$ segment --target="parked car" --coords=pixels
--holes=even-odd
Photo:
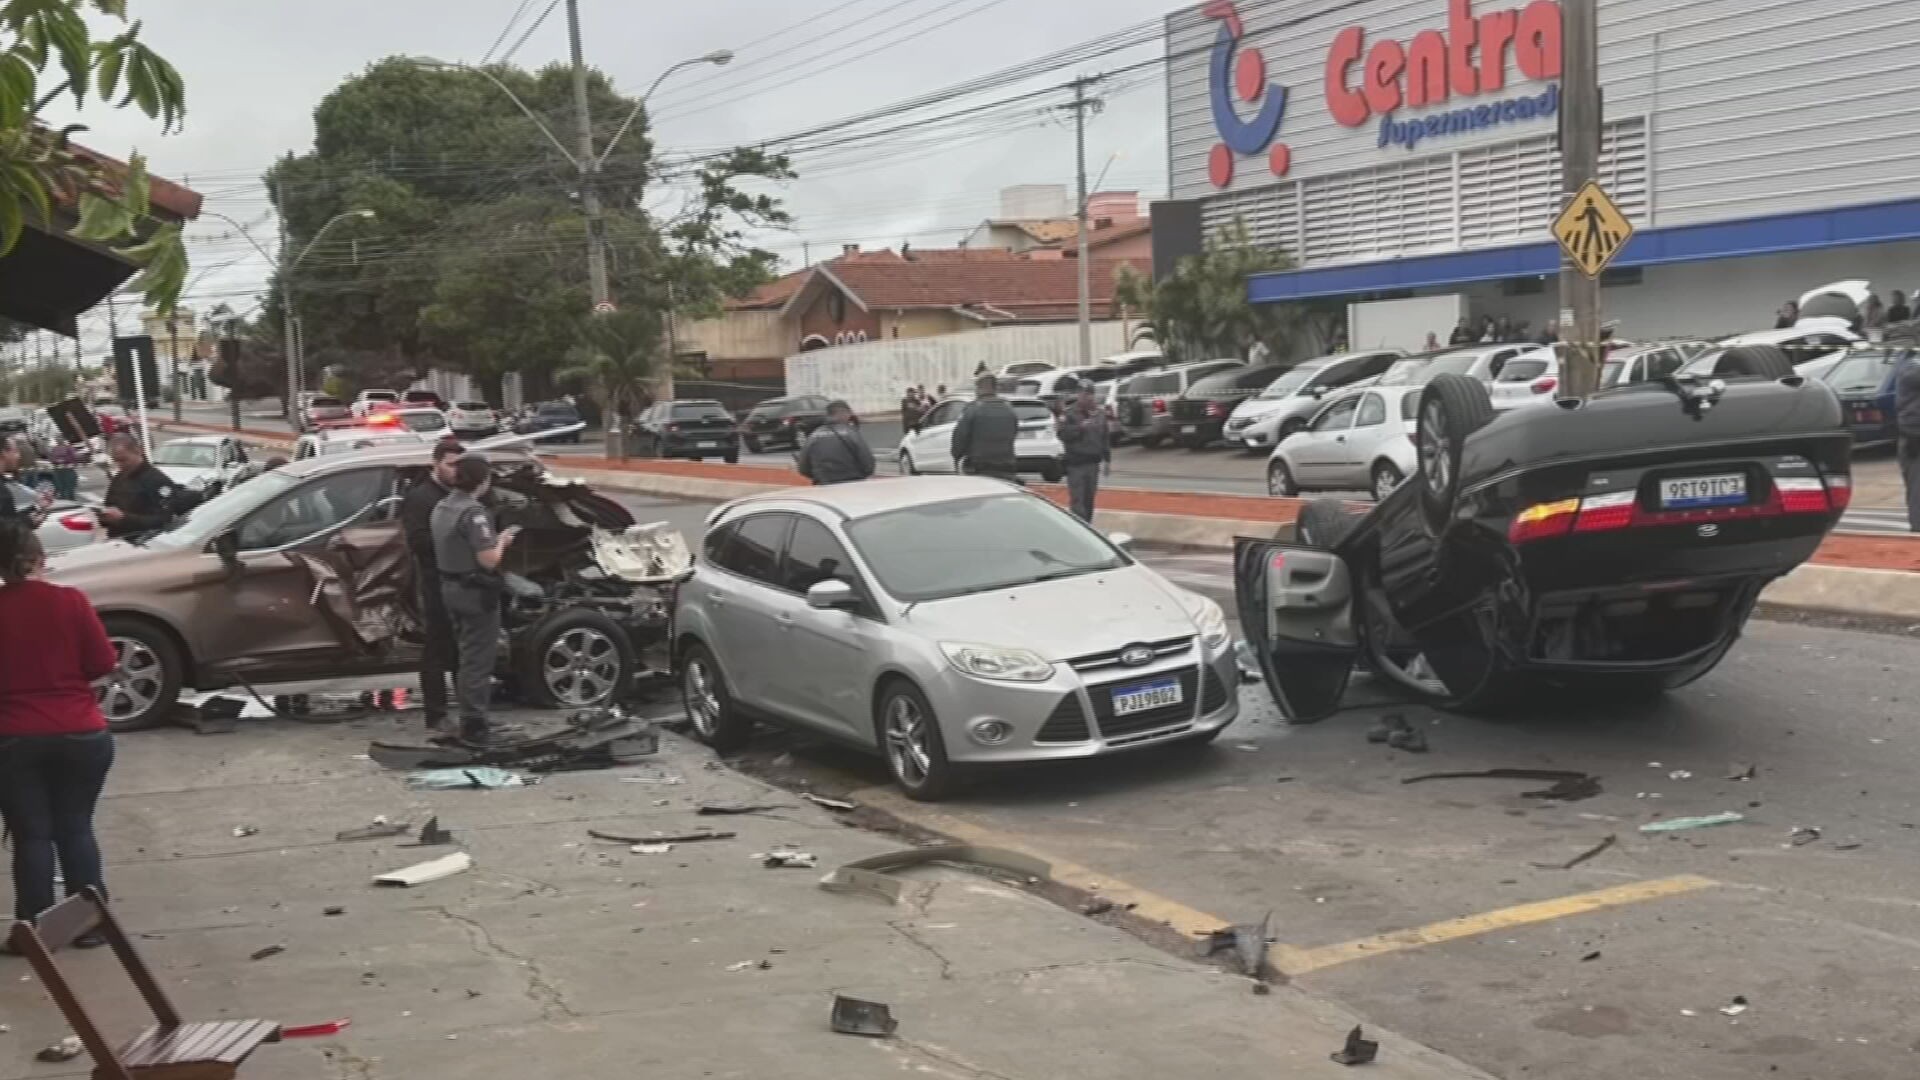
[[[381,389],[362,390],[357,396],[352,406],[352,417],[359,419],[364,419],[378,413],[397,408],[400,403],[400,396],[397,391]]]
[[[1708,342],[1687,340],[1645,344],[1611,353],[1604,362],[1599,384],[1602,390],[1639,383],[1656,381],[1677,374],[1687,361],[1712,347]]]
[[[1916,356],[1916,350],[1907,344],[1896,347],[1861,346],[1851,350],[1824,376],[1824,381],[1840,400],[1844,420],[1853,436],[1855,448],[1892,444],[1899,439],[1895,379],[1901,364]]]
[[[0,407],[0,437],[23,434],[27,434],[31,426],[31,417],[26,409],[10,407]]]
[[[499,415],[485,401],[456,401],[447,412],[447,420],[454,436],[463,438],[482,437],[491,435],[499,431]]]
[[[388,414],[402,425],[420,434],[436,438],[452,435],[453,431],[449,417],[439,409],[430,407],[408,407],[394,410]]]
[[[1422,385],[1404,385],[1344,390],[1328,400],[1301,431],[1294,433],[1271,452],[1267,470],[1267,488],[1270,495],[1287,498],[1309,491],[1368,491],[1381,501],[1415,469],[1416,459],[1413,437]]]
[[[825,422],[828,399],[819,395],[798,395],[763,401],[755,405],[739,425],[739,433],[748,453],[758,454],[768,450],[784,448],[796,449],[813,430]]]
[[[444,413],[448,408],[448,402],[435,391],[423,389],[407,390],[401,396],[400,402],[403,406],[434,409]]]
[[[140,543],[107,540],[52,557],[48,579],[82,590],[98,610],[120,663],[95,689],[102,712],[115,731],[163,724],[182,690],[218,690],[234,685],[349,678],[418,670],[423,636],[411,567],[396,511],[404,492],[430,475],[430,444],[419,440],[298,461],[239,485]],[[654,645],[665,641],[670,611],[668,582],[686,567],[685,543],[668,529],[639,527],[624,508],[575,481],[556,480],[535,458],[506,438],[474,447],[487,454],[495,476],[488,502],[502,524],[524,529],[503,564],[510,590],[501,599],[509,648],[502,650],[501,671],[521,698],[540,707],[586,708],[618,701]]]
[[[432,440],[396,422],[382,422],[377,418],[369,422],[346,422],[324,426],[316,431],[302,435],[296,440],[291,460],[300,461],[317,457],[331,456],[393,444],[427,444]]]
[[[1749,374],[1739,368],[1749,346],[1770,346],[1780,349],[1794,365],[1797,374],[1818,382],[1836,365],[1847,350],[1864,341],[1837,319],[1802,320],[1792,329],[1759,331],[1724,339],[1689,360],[1678,373],[1685,376],[1712,377]]]
[[[338,398],[315,393],[302,392],[300,398],[302,402],[296,414],[296,427],[302,431],[317,430],[321,425],[354,418],[354,411],[349,405]]]
[[[898,466],[902,474],[953,473],[957,470],[952,455],[954,430],[970,400],[952,398],[937,404],[927,413],[916,431],[903,434],[897,453]],[[1034,398],[1008,399],[1021,423],[1016,442],[1017,468],[1021,474],[1038,474],[1045,482],[1058,482],[1064,474],[1064,448],[1056,433],[1054,412],[1048,403]]]
[[[1153,357],[1136,357],[1124,363],[1098,364],[1086,367],[1058,369],[1020,378],[1009,396],[1038,399],[1052,406],[1065,401],[1076,393],[1082,383],[1091,383],[1097,386],[1138,373],[1157,361],[1157,354]]]
[[[565,401],[543,402],[533,407],[513,423],[512,429],[515,434],[540,434],[543,441],[580,444],[585,425],[577,407]]]
[[[1218,604],[1172,584],[1125,553],[1125,537],[1108,538],[1033,494],[984,478],[895,478],[754,496],[715,511],[691,576],[680,589],[674,618],[676,655],[687,712],[696,736],[723,753],[741,749],[757,721],[794,725],[882,756],[908,797],[934,801],[953,792],[964,767],[1073,759],[1212,740],[1238,711],[1233,637]]]
[[[1288,365],[1268,364],[1228,371],[1195,381],[1171,406],[1174,436],[1184,447],[1198,451],[1217,442],[1224,436],[1226,424],[1240,403],[1259,394],[1287,372]]]
[[[1508,361],[1516,357],[1536,350],[1538,346],[1521,343],[1468,345],[1426,354],[1406,357],[1391,364],[1378,383],[1383,386],[1399,385],[1429,379],[1445,373],[1459,374],[1490,385],[1500,375]]]
[[[1293,434],[1304,429],[1328,395],[1342,388],[1377,381],[1394,363],[1405,358],[1405,353],[1394,350],[1353,353],[1319,358],[1298,364],[1234,407],[1220,435],[1228,442],[1252,451],[1276,446]]]
[[[99,505],[75,500],[56,500],[47,509],[46,514],[36,532],[44,551],[50,556],[106,540],[106,529],[98,520]]]
[[[741,444],[732,415],[717,400],[680,400],[656,403],[641,414],[629,430],[628,451],[659,458],[689,458],[698,462],[709,457],[721,458],[728,463],[737,463]]]
[[[1523,406],[1552,404],[1556,397],[1555,391],[1562,385],[1561,347],[1535,349],[1509,361],[1489,389],[1491,403],[1497,411]]]
[[[1152,369],[1120,382],[1116,397],[1119,430],[1125,438],[1137,441],[1149,448],[1156,448],[1178,435],[1170,406],[1195,382],[1226,371],[1244,368],[1247,364],[1235,358],[1187,363]]]
[[[1049,361],[1034,360],[1017,362],[1006,365],[997,373],[999,377],[1016,379],[1054,370],[1055,365]]]
[[[1356,663],[1364,661],[1382,680],[1441,707],[1476,710],[1523,703],[1541,694],[1588,702],[1663,693],[1711,672],[1735,644],[1763,588],[1811,557],[1851,501],[1850,444],[1837,401],[1828,388],[1797,380],[1783,353],[1768,349],[1747,361],[1761,375],[1714,382],[1640,384],[1598,395],[1575,409],[1494,411],[1483,384],[1455,376],[1440,377],[1421,391],[1415,474],[1369,511],[1356,517],[1335,499],[1306,506],[1293,542],[1241,539],[1235,560],[1239,621],[1283,715],[1301,723],[1336,712]]]
[[[198,492],[205,492],[211,487],[216,490],[249,462],[246,446],[239,438],[231,435],[209,435],[175,439],[155,446],[150,459],[174,484]]]

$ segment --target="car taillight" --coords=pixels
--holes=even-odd
[[[1826,485],[1818,477],[1808,478],[1781,478],[1775,482],[1775,496],[1782,512],[1790,514],[1805,513],[1827,513],[1831,507],[1828,497]]]
[[[1220,402],[1209,402],[1206,409],[1206,414],[1210,417],[1224,417],[1228,415],[1228,410],[1225,404]]]
[[[1557,388],[1558,380],[1554,377],[1543,377],[1532,383],[1531,388],[1534,393],[1539,394],[1547,393]]]
[[[1168,402],[1163,398],[1154,398],[1151,407],[1153,413],[1160,415],[1166,414],[1168,410]]]
[[[1569,499],[1529,507],[1519,512],[1509,527],[1509,540],[1516,544],[1567,535],[1571,530],[1580,506],[1580,499]]]
[[[794,425],[798,422],[798,418],[794,417],[785,417],[782,422],[786,425],[790,426]]]
[[[1828,475],[1826,479],[1826,487],[1832,510],[1843,513],[1850,505],[1852,492],[1851,475]]]
[[[1851,479],[1845,475],[1822,479],[1815,477],[1796,477],[1775,479],[1772,493],[1764,502],[1738,506],[1649,511],[1641,508],[1636,493],[1624,492],[1538,504],[1520,512],[1509,527],[1509,540],[1516,544],[1575,534],[1588,534],[1636,527],[1713,524],[1722,521],[1843,512],[1851,502]]]
[[[76,513],[61,516],[58,520],[62,527],[70,531],[79,532],[91,532],[94,528],[94,521],[91,516],[84,513]]]
[[[1583,533],[1600,532],[1628,528],[1634,523],[1637,494],[1630,491],[1590,497],[1582,500],[1573,531]]]
[[[670,432],[677,432],[680,426],[676,423],[670,423],[666,425],[665,431]]]

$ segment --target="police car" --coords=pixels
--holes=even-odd
[[[423,443],[432,441],[432,435],[414,430],[393,413],[360,420],[323,423],[314,432],[303,435],[296,441],[292,459],[297,461],[400,443]]]

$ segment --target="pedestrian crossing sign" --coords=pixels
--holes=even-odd
[[[1597,277],[1627,243],[1634,231],[1633,226],[1598,182],[1590,180],[1572,199],[1556,219],[1552,227],[1554,235],[1573,264],[1588,277]]]

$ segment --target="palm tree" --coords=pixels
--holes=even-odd
[[[649,400],[657,363],[660,357],[661,335],[657,320],[644,311],[624,311],[592,318],[585,326],[582,342],[568,351],[563,365],[555,374],[562,380],[580,383],[600,406],[608,426],[610,456],[624,457],[624,447],[613,445],[614,417],[624,421],[639,411]]]

